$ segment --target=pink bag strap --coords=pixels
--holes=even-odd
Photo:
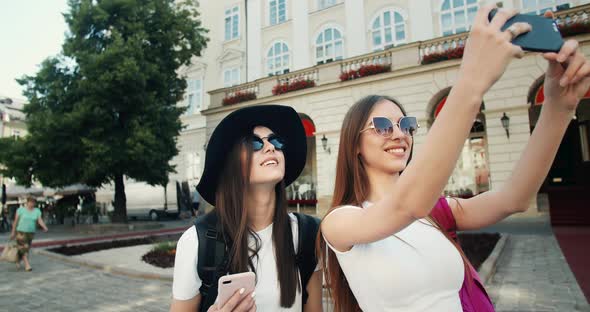
[[[444,229],[449,233],[450,237],[456,241],[458,240],[457,233],[457,225],[451,208],[448,203],[447,199],[444,197],[440,197],[435,206],[431,212],[430,216],[436,220],[440,225]],[[483,285],[483,284],[477,272],[469,262],[469,266],[471,273],[472,278],[478,282]]]
[[[440,197],[435,206],[431,211],[430,216],[437,221],[442,228],[455,240],[458,238],[456,233],[457,229],[456,221],[453,215],[451,208],[448,203],[446,197]]]

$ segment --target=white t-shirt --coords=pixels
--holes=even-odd
[[[272,224],[257,233],[260,239],[260,249],[258,253],[258,257],[253,257],[253,263],[256,268],[257,282],[255,289],[255,299],[257,310],[261,312],[268,311],[302,311],[302,303],[301,292],[297,291],[295,302],[291,308],[282,308],[280,305],[280,293],[276,261],[274,254],[274,243],[272,239],[272,232],[273,226]],[[178,300],[188,300],[199,294],[199,289],[202,283],[197,272],[198,248],[197,232],[195,226],[193,226],[183,233],[177,244],[175,260],[173,283],[173,297]],[[297,249],[298,239],[298,225],[297,218],[294,214],[289,214],[293,236],[294,245]],[[254,238],[250,237],[249,243],[254,243]]]
[[[340,252],[328,244],[334,252],[361,309],[365,312],[383,311],[400,312],[436,311],[441,312],[462,312],[459,294],[464,278],[463,261],[458,251],[439,230],[435,228],[425,219],[419,219],[394,235],[372,243],[354,245],[350,251]],[[363,209],[355,206],[345,206],[337,209]],[[371,203],[364,203],[365,208]]]

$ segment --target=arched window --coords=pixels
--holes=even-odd
[[[316,63],[320,64],[322,63],[329,62],[335,60],[339,60],[343,58],[343,40],[341,32],[335,28],[327,28],[318,35],[316,39],[315,44]]]
[[[404,17],[399,10],[389,9],[382,12],[373,20],[371,29],[373,50],[379,50],[404,43],[406,42],[406,25]]]
[[[289,49],[286,43],[282,42],[276,42],[268,49],[266,64],[267,70],[268,75],[278,75],[289,72]]]
[[[443,0],[441,10],[441,31],[444,36],[468,31],[472,23],[478,9],[477,0]]]
[[[489,190],[490,186],[489,181],[490,174],[487,147],[486,119],[482,109],[485,109],[483,102],[480,108],[480,112],[476,117],[470,131],[470,135],[465,142],[460,156],[457,162],[454,170],[445,188],[444,193],[445,196],[461,197],[470,197]],[[433,121],[442,110],[446,102],[448,93],[438,100],[431,113]]]

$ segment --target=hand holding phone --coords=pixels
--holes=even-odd
[[[527,23],[532,26],[532,30],[526,33],[520,35],[512,40],[512,43],[519,46],[525,51],[540,52],[559,52],[564,42],[557,25],[552,19],[536,15],[518,14],[508,20],[500,30],[505,31],[515,23]],[[498,10],[494,9],[489,13],[488,20],[491,22]]]
[[[244,298],[252,298],[252,295],[255,289],[255,274],[252,272],[245,272],[242,273],[227,275],[221,277],[218,282],[218,288],[217,307],[222,307],[235,295],[242,297],[240,301],[244,300]],[[241,294],[239,293],[243,288],[243,292]]]

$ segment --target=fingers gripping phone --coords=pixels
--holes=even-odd
[[[532,30],[515,38],[512,43],[519,46],[525,51],[540,52],[559,52],[564,42],[556,22],[549,18],[535,15],[517,14],[506,22],[502,28],[502,32],[515,23],[522,22],[528,23],[532,26]],[[493,9],[488,16],[489,21],[491,21],[497,12],[497,9]]]
[[[245,289],[244,295],[254,291],[255,287],[255,274],[252,272],[245,272],[242,273],[227,275],[220,277],[218,283],[218,292],[217,303],[218,307],[222,307],[236,292],[243,288]]]

